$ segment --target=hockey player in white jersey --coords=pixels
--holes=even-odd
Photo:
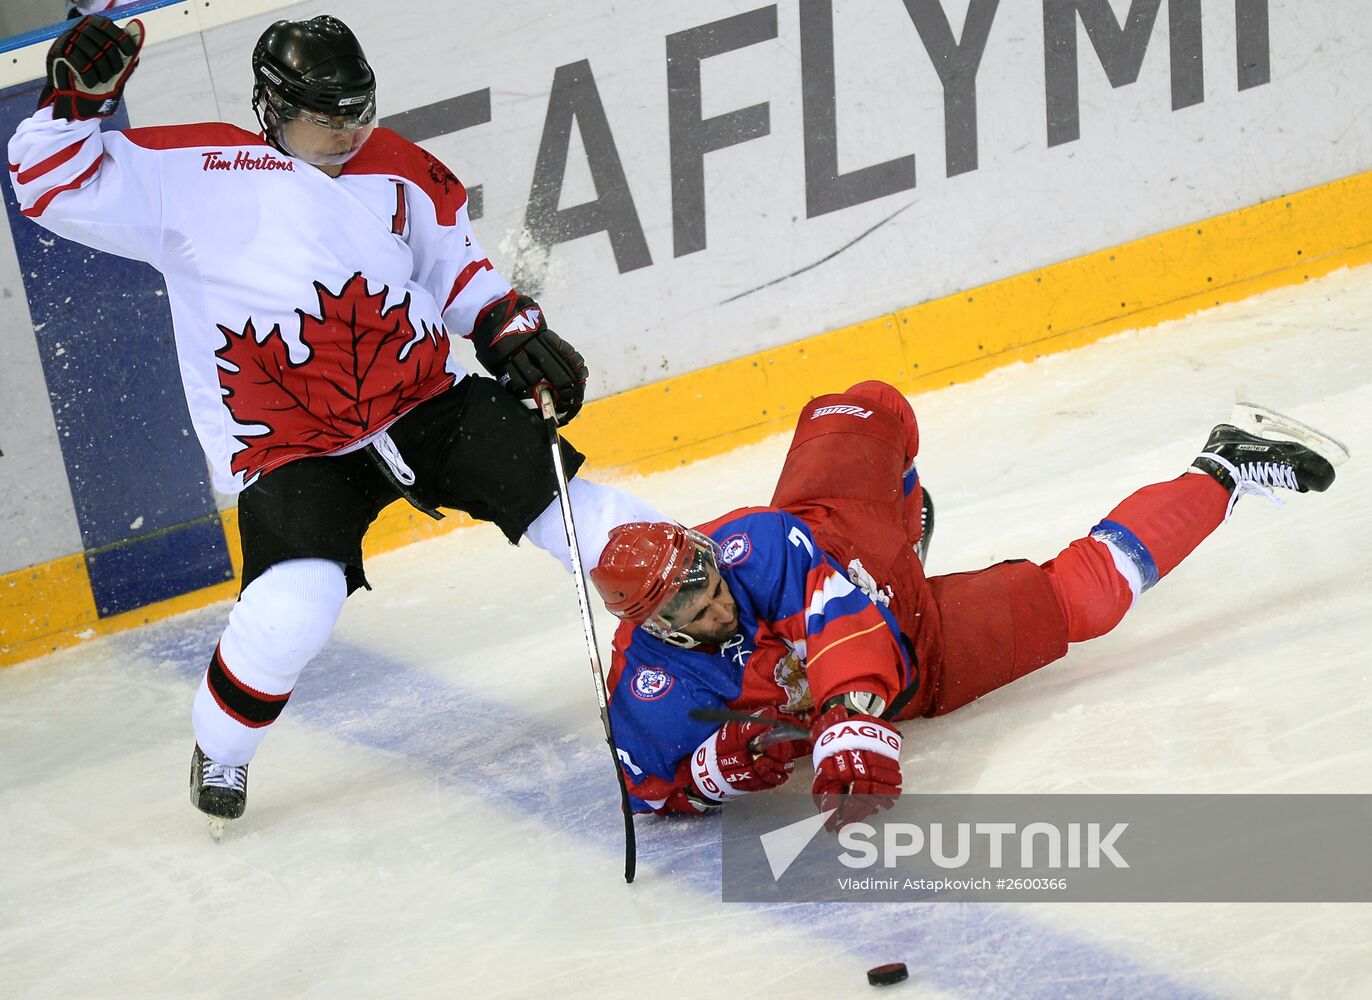
[[[221,823],[245,810],[247,765],[286,703],[303,667],[324,646],[349,592],[365,585],[361,538],[381,509],[402,496],[422,509],[455,508],[496,524],[512,543],[525,536],[570,566],[546,435],[537,416],[522,403],[540,383],[551,385],[562,424],[581,409],[588,371],[579,352],[549,330],[537,302],[513,289],[487,259],[470,224],[463,185],[440,161],[393,132],[377,126],[374,75],[354,34],[333,16],[275,23],[261,36],[252,57],[260,135],[223,123],[101,131],[100,119],[114,112],[143,45],[143,25],[90,16],[74,22],[52,45],[41,105],[9,141],[10,173],[23,214],[57,234],[97,249],[148,262],[165,275],[186,401],[217,490],[237,496],[244,565],[240,595],[193,703],[192,802]],[[579,523],[584,562],[594,566],[611,526],[661,517],[629,495],[576,478],[568,491]],[[493,379],[468,373],[450,350],[450,334],[467,337]],[[569,476],[584,457],[563,443]]]
[[[141,0],[68,0],[66,5],[68,19],[80,17],[84,15],[99,14],[110,16],[119,8],[132,6]]]

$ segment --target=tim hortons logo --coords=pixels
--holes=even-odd
[[[870,417],[873,411],[853,405],[832,405],[818,408],[812,414],[811,420],[830,415],[848,415],[857,417],[861,419],[866,419]]]
[[[294,162],[277,159],[266,153],[257,156],[253,156],[245,150],[239,150],[232,160],[224,159],[222,151],[215,150],[202,153],[204,171],[248,170],[285,171],[294,172]]]

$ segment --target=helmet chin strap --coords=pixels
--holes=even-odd
[[[277,120],[269,105],[263,84],[259,83],[254,85],[252,96],[252,104],[255,115],[264,136],[270,144],[279,149],[280,147],[274,129]]]
[[[701,645],[700,641],[695,639],[683,632],[669,629],[655,621],[650,620],[643,623],[643,628],[650,634],[664,642],[682,649],[692,649]]]

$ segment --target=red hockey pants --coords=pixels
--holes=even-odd
[[[1123,501],[1098,525],[1115,548],[1090,535],[1076,540],[1049,562],[1007,561],[981,570],[926,578],[912,546],[920,537],[921,486],[912,468],[919,444],[918,423],[906,397],[889,384],[868,380],[843,393],[816,397],[802,412],[771,504],[806,520],[822,548],[846,568],[856,558],[880,586],[892,589],[891,608],[916,651],[920,680],[919,691],[899,716],[903,718],[949,712],[1066,654],[1068,645],[1110,632],[1130,607],[1135,594],[1116,564],[1116,555],[1135,561],[1146,586],[1166,575],[1224,520],[1229,491],[1207,475],[1189,474],[1138,490]]]

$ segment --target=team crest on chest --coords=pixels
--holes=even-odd
[[[752,551],[750,537],[745,533],[737,533],[725,539],[720,545],[720,556],[722,564],[730,567],[739,565],[748,559]]]
[[[635,697],[641,700],[648,701],[656,700],[668,693],[674,682],[674,677],[661,668],[645,666],[641,666],[636,671],[631,680],[630,687]]]
[[[804,658],[795,651],[789,651],[774,667],[773,678],[776,684],[784,690],[787,696],[787,702],[781,706],[781,711],[792,713],[810,711],[813,707]]]

